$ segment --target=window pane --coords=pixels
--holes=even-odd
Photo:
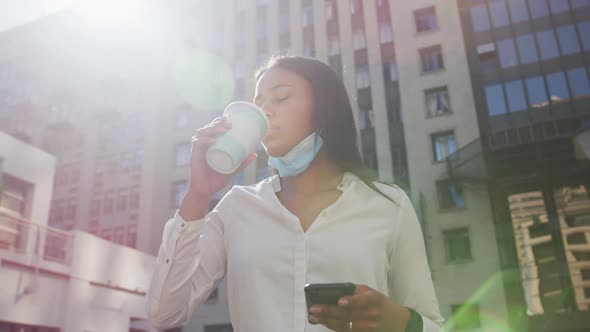
[[[495,1],[490,1],[489,5],[490,11],[491,16],[494,27],[499,27],[504,26],[509,24],[508,16],[507,11],[504,0],[493,0]]]
[[[514,23],[525,21],[529,19],[528,12],[526,7],[525,0],[510,0],[509,3],[512,21]]]
[[[574,97],[586,96],[590,94],[590,85],[587,74],[585,68],[577,68],[569,70],[567,74],[572,92]]]
[[[415,23],[417,32],[421,32],[433,30],[438,29],[438,26],[436,14],[434,7],[428,7],[430,8],[425,8],[414,12]]]
[[[447,88],[438,88],[434,89],[426,90],[425,94],[426,98],[426,102],[428,111],[428,116],[434,116],[442,114],[449,113],[450,109],[449,97]]]
[[[566,82],[564,72],[558,72],[551,74],[547,75],[547,82],[549,87],[550,97],[551,102],[558,102],[567,100],[569,98],[569,94]]]
[[[522,85],[522,81],[518,80],[505,83],[505,87],[509,106],[510,111],[513,112],[519,111],[526,110],[527,106],[525,98],[524,90]]]
[[[559,52],[555,35],[553,30],[549,30],[545,31],[537,32],[537,39],[542,59],[545,60],[558,57],[559,56]]]
[[[548,99],[544,83],[544,80],[542,76],[537,76],[526,79],[526,83],[527,91],[529,99],[529,103],[532,108],[541,107],[547,105]]]
[[[519,36],[517,40],[519,50],[520,54],[521,63],[525,64],[538,61],[538,58],[535,43],[532,35],[528,34],[527,35]]]
[[[470,8],[471,14],[471,18],[473,30],[475,32],[477,32],[489,30],[490,26],[490,22],[488,16],[485,4],[481,4]]]
[[[563,26],[558,28],[557,30],[559,41],[563,55],[567,55],[576,53],[580,52],[580,48],[578,42],[576,33],[573,25]]]
[[[538,18],[548,16],[549,12],[546,2],[547,1],[532,0],[528,0],[530,11],[531,9],[531,14],[533,18]]]
[[[437,71],[443,69],[444,65],[442,55],[442,51],[439,45],[434,47],[426,48],[420,50],[420,54],[422,63],[422,72],[428,72]]]
[[[513,39],[506,39],[497,42],[497,45],[500,58],[500,63],[503,68],[514,66],[518,64],[514,43]]]
[[[551,10],[552,13],[557,14],[562,13],[568,11],[568,1],[560,0],[550,0],[550,4]]]
[[[487,102],[488,112],[489,115],[497,115],[507,113],[504,96],[501,84],[489,86],[488,85],[485,89],[486,98]]]
[[[578,28],[580,33],[583,46],[586,51],[590,50],[590,21],[586,21],[584,22],[578,23]]]
[[[572,8],[580,8],[588,6],[590,6],[590,0],[570,0],[571,2]]]

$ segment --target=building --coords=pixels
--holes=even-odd
[[[589,238],[585,235],[590,203],[588,194],[590,173],[588,161],[575,152],[573,139],[578,129],[590,121],[588,68],[590,31],[590,1],[535,1],[529,0],[489,1],[459,1],[462,27],[481,137],[480,154],[488,168],[466,181],[486,178],[494,209],[496,234],[502,271],[516,277],[504,279],[507,302],[514,311],[510,318],[514,326],[521,310],[527,313],[529,330],[537,330],[542,327],[558,331],[577,331],[589,327],[588,312],[590,258],[587,252]],[[463,176],[462,171],[450,167],[457,178]],[[458,162],[463,159],[459,150]]]
[[[55,157],[6,134],[0,132],[0,178],[2,184],[0,188],[0,279],[4,289],[0,296],[0,329],[8,331],[28,329],[38,331],[154,331],[147,323],[145,292],[149,285],[149,275],[154,263],[154,257],[129,248],[107,242],[102,239],[80,231],[66,232],[47,225],[52,192],[56,161]]]
[[[588,119],[588,53],[590,49],[590,3],[585,0],[463,0],[446,2],[386,0],[365,1],[303,0],[216,1],[212,22],[224,35],[212,41],[210,48],[234,66],[237,99],[251,99],[255,87],[250,74],[271,55],[287,53],[318,57],[341,73],[352,100],[365,162],[385,180],[393,180],[410,193],[422,220],[435,283],[443,315],[450,318],[448,325],[460,330],[470,329],[537,330],[543,325],[557,331],[578,331],[586,327],[588,285],[587,238],[583,220],[588,217],[588,161],[576,158],[572,137]],[[533,199],[536,212],[515,213],[522,200]],[[252,183],[261,172],[248,169],[245,177]],[[258,165],[260,170],[266,165],[263,158]]]
[[[254,92],[253,72],[273,54],[311,55],[331,65],[341,74],[351,98],[365,162],[383,179],[395,182],[410,194],[421,220],[442,313],[449,319],[449,327],[458,330],[492,330],[535,331],[546,325],[550,331],[583,331],[590,323],[586,317],[590,292],[587,220],[589,213],[588,161],[575,155],[572,139],[577,129],[588,120],[588,61],[590,46],[590,3],[586,0],[460,0],[443,2],[432,0],[224,0],[204,3],[175,1],[173,32],[161,35],[156,44],[141,40],[123,46],[107,38],[99,41],[73,34],[77,47],[93,50],[82,55],[58,52],[52,65],[40,64],[43,69],[60,62],[72,78],[66,90],[60,82],[26,85],[37,92],[13,90],[5,73],[13,62],[25,65],[16,75],[39,78],[25,66],[33,57],[30,45],[54,44],[34,40],[24,44],[18,32],[7,34],[11,51],[0,56],[0,90],[12,110],[43,110],[55,102],[29,100],[27,96],[48,95],[67,104],[79,99],[84,106],[63,106],[88,110],[80,126],[58,123],[50,127],[59,134],[80,133],[69,153],[59,152],[56,190],[51,221],[62,228],[80,228],[155,255],[164,222],[172,215],[186,189],[191,135],[196,128],[212,119],[230,99],[251,100]],[[223,285],[195,315],[185,331],[230,331]],[[259,153],[259,160],[236,178],[234,183],[254,183],[267,175],[266,155]],[[52,21],[28,26],[30,37],[57,25]],[[21,126],[11,125],[8,130],[22,138],[35,114]],[[91,63],[99,77],[75,76]],[[51,85],[71,93],[42,92]],[[78,59],[78,70],[68,70],[72,59]],[[117,75],[121,68],[132,73],[127,78]],[[149,57],[142,51],[167,50]],[[189,54],[175,67],[177,54]],[[112,56],[91,56],[98,52]],[[63,28],[72,35],[72,26]],[[39,144],[50,141],[39,137]]]

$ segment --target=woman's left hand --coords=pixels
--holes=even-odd
[[[403,332],[410,317],[410,314],[408,309],[394,302],[385,295],[365,285],[356,285],[355,294],[351,296],[347,296],[340,298],[338,305],[313,305],[310,309],[310,321],[321,324],[334,331],[341,332],[347,331],[364,332],[377,332],[381,331],[394,332]]]

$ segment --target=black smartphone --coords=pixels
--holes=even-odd
[[[311,306],[315,304],[332,305],[337,305],[339,299],[344,296],[350,296],[354,294],[356,286],[352,283],[320,283],[316,284],[308,284],[304,286],[308,313]]]

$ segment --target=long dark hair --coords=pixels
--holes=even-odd
[[[364,183],[375,191],[393,202],[391,198],[383,193],[375,186],[374,182],[386,183],[378,179],[377,174],[365,165],[360,153],[357,132],[351,104],[344,84],[338,73],[326,64],[316,59],[296,56],[274,56],[262,67],[255,74],[256,82],[268,70],[275,68],[281,68],[301,76],[311,84],[314,98],[316,133],[322,138],[329,157],[341,170],[351,172],[361,179]]]

